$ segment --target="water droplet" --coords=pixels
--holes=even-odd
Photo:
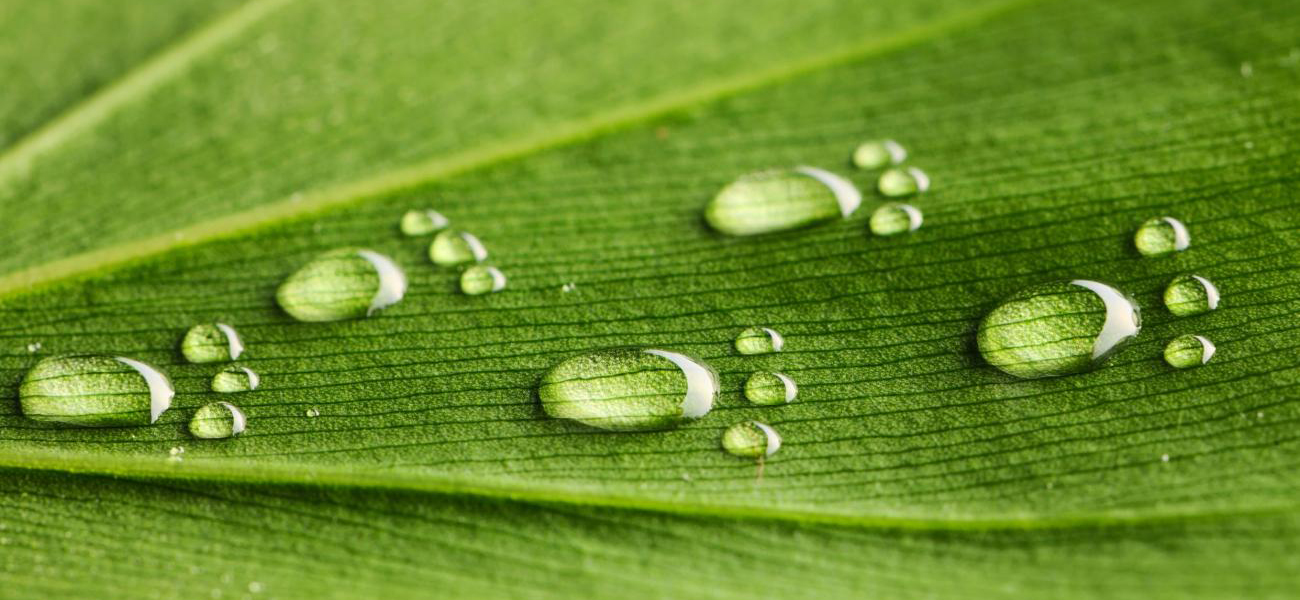
[[[1187,229],[1183,223],[1177,219],[1170,217],[1157,217],[1148,220],[1141,225],[1135,235],[1135,246],[1143,256],[1152,257],[1164,255],[1184,250],[1190,245],[1190,237]]]
[[[767,170],[744,175],[727,185],[711,199],[705,211],[705,219],[711,227],[724,234],[740,236],[788,230],[851,215],[861,204],[861,194],[849,181],[833,173],[812,167],[802,166],[793,169]]]
[[[782,442],[780,435],[769,425],[756,421],[745,421],[731,426],[725,432],[722,439],[722,448],[732,455],[749,458],[757,458],[770,456],[779,450]]]
[[[889,236],[917,230],[921,225],[923,218],[920,210],[910,204],[890,203],[881,206],[872,213],[869,222],[869,228],[873,234],[881,236]]]
[[[487,249],[477,237],[470,233],[451,229],[445,229],[436,235],[429,249],[429,257],[435,264],[446,267],[484,261],[488,255]]]
[[[784,345],[784,340],[782,335],[773,329],[765,327],[751,327],[742,331],[734,341],[734,345],[738,352],[745,355],[749,355],[780,352]]]
[[[255,581],[251,581],[248,585],[249,592],[254,593],[260,593],[264,589],[262,583]]]
[[[576,288],[576,284],[571,282],[564,284],[561,288],[562,293],[569,293],[573,292]]]
[[[184,453],[185,451],[184,447],[178,446],[173,446],[169,451],[169,456],[178,456]]]
[[[305,415],[309,418],[313,418],[318,417],[320,413],[318,409],[313,407],[309,408],[305,411]]]
[[[1197,366],[1207,363],[1216,352],[1216,347],[1210,340],[1202,336],[1189,334],[1176,337],[1167,344],[1164,351],[1165,361],[1171,366],[1181,369]]]
[[[236,406],[227,402],[214,402],[203,406],[196,411],[189,423],[189,431],[195,437],[203,439],[223,439],[239,435],[245,430],[246,420],[244,413]]]
[[[387,256],[366,249],[344,248],[322,254],[291,275],[282,283],[277,292],[277,301],[287,314],[301,321],[322,322],[364,317],[400,301],[406,292],[407,282],[404,272]]]
[[[886,139],[866,142],[858,146],[853,153],[852,161],[855,166],[862,169],[877,169],[892,164],[900,164],[907,158],[907,151],[899,144],[893,140]]]
[[[225,393],[234,393],[255,390],[260,384],[260,375],[248,368],[240,366],[228,366],[214,376],[211,383],[211,388],[214,392]]]
[[[122,357],[79,355],[44,358],[32,367],[25,376],[19,391],[21,407],[25,416],[34,420],[56,422],[85,426],[143,425],[155,422],[170,406],[174,391],[169,378],[155,367],[133,359]]]
[[[497,267],[481,265],[475,265],[465,269],[460,278],[460,287],[463,293],[470,295],[479,295],[501,291],[506,285],[507,281],[505,276]]]
[[[794,400],[797,395],[797,386],[791,378],[784,374],[776,372],[756,372],[749,377],[744,386],[745,397],[752,403],[760,405],[776,405],[788,403]]]
[[[1162,462],[1166,463],[1170,461],[1170,455],[1168,454],[1162,454],[1161,459]]]
[[[244,347],[239,335],[233,327],[222,323],[206,323],[193,326],[188,330],[181,343],[181,351],[185,358],[192,363],[203,363],[222,362],[236,359],[242,354]]]
[[[1085,371],[1097,366],[1138,334],[1141,328],[1140,311],[1135,301],[1111,285],[1087,280],[1071,280],[1033,286],[1012,295],[991,311],[980,323],[977,339],[980,353],[992,365],[1009,374],[1024,378],[1055,376]]]
[[[710,366],[686,355],[665,350],[620,348],[600,351],[567,359],[548,370],[541,380],[539,394],[544,409],[550,417],[570,419],[601,429],[624,431],[639,431],[671,428],[706,414],[711,410],[719,389],[717,374]]]
[[[34,353],[39,351],[42,347],[41,342],[34,342],[27,344],[26,348],[29,353]]]
[[[408,236],[419,236],[426,235],[445,228],[449,225],[449,220],[439,212],[429,209],[409,210],[401,218],[399,227],[402,233]]]
[[[1167,287],[1163,296],[1165,304],[1169,311],[1179,317],[1190,316],[1205,313],[1216,309],[1219,304],[1220,296],[1217,287],[1207,279],[1197,275],[1183,274],[1174,278]]]
[[[878,190],[884,195],[890,197],[900,197],[925,192],[930,188],[930,181],[928,175],[918,168],[909,167],[907,168],[892,168],[882,173],[878,181]]]
[[[1240,66],[1239,70],[1242,77],[1247,79],[1253,75],[1253,65],[1249,62],[1243,62]]]

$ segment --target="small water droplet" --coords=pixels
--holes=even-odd
[[[925,192],[930,188],[930,181],[928,175],[919,168],[909,167],[907,168],[892,168],[887,170],[880,176],[877,186],[881,194],[890,197],[900,197]]]
[[[1184,369],[1201,365],[1206,363],[1212,358],[1216,351],[1215,345],[1208,339],[1199,335],[1186,334],[1176,337],[1167,344],[1164,351],[1165,361],[1172,367]]]
[[[170,406],[174,393],[170,380],[158,369],[146,363],[125,357],[79,355],[43,358],[27,372],[19,390],[20,403],[25,416],[34,420],[90,426],[142,425],[152,423]]]
[[[262,583],[255,581],[251,581],[248,585],[248,591],[252,593],[260,593],[264,589]]]
[[[907,151],[894,140],[887,139],[864,142],[856,148],[852,157],[853,165],[861,169],[879,169],[891,164],[900,164],[907,158]]]
[[[756,372],[749,377],[744,386],[745,397],[752,403],[760,405],[777,405],[791,402],[797,397],[797,386],[791,378],[783,373],[773,372]]]
[[[1169,311],[1176,316],[1183,317],[1205,313],[1216,309],[1219,304],[1220,296],[1217,287],[1209,280],[1201,276],[1190,274],[1183,274],[1174,278],[1168,285],[1163,296],[1165,304]]]
[[[1025,289],[1004,300],[981,321],[977,338],[980,353],[988,363],[1009,374],[1023,378],[1056,376],[1085,371],[1096,367],[1137,335],[1141,327],[1140,311],[1135,301],[1112,286],[1091,280],[1074,280],[1043,284]]]
[[[169,449],[169,455],[173,456],[177,456],[182,454],[186,451],[183,447],[175,446]]]
[[[719,387],[717,374],[709,365],[683,354],[664,350],[620,348],[600,351],[567,359],[552,367],[541,379],[539,394],[544,410],[551,417],[569,419],[602,429],[622,431],[637,431],[667,429],[707,414],[713,406]]]
[[[260,384],[260,376],[250,368],[239,366],[228,366],[213,377],[211,384],[212,391],[222,393],[235,393],[255,390]]]
[[[1162,454],[1161,459],[1162,462],[1166,463],[1170,461],[1170,455],[1168,454]]]
[[[833,173],[813,167],[802,166],[792,169],[767,170],[743,175],[719,191],[710,201],[705,210],[705,219],[712,228],[724,234],[742,236],[788,230],[851,215],[861,204],[861,194],[849,181]]]
[[[306,409],[305,414],[308,418],[314,418],[320,415],[319,409],[313,407]]]
[[[479,295],[501,291],[506,287],[507,280],[505,275],[494,266],[474,265],[465,270],[460,277],[460,287],[463,293],[470,295]]]
[[[577,288],[575,283],[570,282],[565,284],[561,288],[562,293],[570,293],[572,292]]]
[[[244,413],[236,406],[227,402],[214,402],[205,405],[196,411],[189,423],[189,431],[195,437],[203,439],[223,439],[239,435],[245,430],[246,420]]]
[[[449,220],[439,212],[429,209],[409,210],[402,216],[399,226],[401,232],[408,236],[419,236],[426,235],[445,228],[449,225]]]
[[[181,351],[185,358],[192,363],[203,363],[222,362],[237,359],[243,352],[244,348],[241,338],[233,327],[223,323],[206,323],[195,325],[188,330],[181,343]]]
[[[484,261],[488,255],[487,249],[475,235],[462,231],[450,229],[445,229],[436,235],[429,248],[429,258],[437,265],[447,267]]]
[[[896,203],[888,203],[875,210],[871,216],[869,222],[870,231],[875,235],[888,236],[914,231],[920,227],[923,219],[921,211],[910,204]]]
[[[734,345],[738,352],[745,355],[751,355],[777,352],[781,351],[784,345],[784,339],[782,335],[773,329],[765,327],[751,327],[742,331],[734,341]]]
[[[780,435],[769,425],[756,421],[745,421],[731,426],[724,433],[722,440],[722,446],[724,450],[732,455],[749,458],[757,458],[770,456],[779,450],[782,442]]]
[[[1179,220],[1172,217],[1155,217],[1144,222],[1138,229],[1135,235],[1135,246],[1143,256],[1152,257],[1164,255],[1184,250],[1190,245],[1190,237],[1186,226]]]
[[[365,249],[343,248],[320,255],[288,277],[278,289],[276,299],[284,311],[297,320],[311,322],[324,322],[364,317],[399,302],[405,294],[407,282],[404,272],[387,256]]]
[[[1252,63],[1248,62],[1242,62],[1239,69],[1240,73],[1243,78],[1248,78],[1252,76],[1254,71]]]
[[[42,342],[34,342],[27,344],[26,348],[29,353],[35,353],[39,351],[42,347]]]

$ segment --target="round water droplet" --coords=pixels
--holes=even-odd
[[[222,323],[206,323],[193,326],[188,330],[181,343],[181,351],[185,358],[192,363],[206,363],[230,361],[238,358],[243,352],[244,348],[241,338],[233,327]]]
[[[683,354],[657,349],[623,349],[606,350],[567,359],[552,367],[541,379],[539,394],[543,408],[550,417],[574,420],[601,429],[624,431],[668,429],[707,414],[713,406],[719,387],[717,374],[709,365]]]
[[[889,236],[917,230],[921,225],[923,217],[921,211],[910,204],[890,203],[882,206],[875,210],[869,219],[869,228],[873,234],[881,236]]]
[[[928,175],[918,168],[910,167],[906,168],[892,168],[887,170],[880,176],[877,187],[882,194],[889,197],[898,197],[911,195],[927,191],[930,185],[930,181]]]
[[[1164,302],[1169,311],[1178,317],[1189,316],[1205,313],[1216,309],[1219,304],[1220,296],[1217,287],[1207,279],[1197,275],[1183,274],[1174,278],[1167,287],[1164,293]]]
[[[851,215],[861,204],[861,195],[851,182],[831,172],[811,167],[802,166],[793,169],[769,170],[744,175],[726,186],[712,198],[705,210],[705,219],[711,227],[724,234],[740,236],[788,230]]]
[[[1140,312],[1136,302],[1113,286],[1089,280],[1072,280],[1033,286],[1011,296],[991,311],[980,323],[977,339],[980,353],[992,365],[1009,374],[1024,378],[1056,376],[1085,371],[1097,366],[1138,334],[1141,326]]]
[[[225,393],[234,393],[255,390],[260,384],[260,376],[249,368],[238,366],[228,366],[214,376],[211,383],[211,388],[214,392]]]
[[[765,327],[751,327],[742,331],[736,338],[734,343],[735,347],[740,354],[751,355],[778,352],[783,348],[784,342],[783,336],[773,329]]]
[[[782,441],[780,435],[769,425],[756,421],[745,421],[731,426],[724,433],[722,440],[722,446],[724,450],[732,455],[749,458],[757,458],[770,456],[779,450]]]
[[[245,429],[246,421],[244,413],[235,405],[225,402],[213,402],[198,409],[190,421],[188,427],[191,434],[195,437],[203,439],[222,439],[240,435]]]
[[[19,389],[20,403],[25,416],[34,420],[56,422],[85,426],[143,425],[153,423],[170,406],[174,393],[170,380],[154,366],[133,359],[120,357],[79,355],[44,358],[28,371]]]
[[[1159,256],[1184,250],[1190,245],[1190,237],[1187,229],[1183,223],[1177,219],[1170,217],[1157,217],[1148,220],[1141,225],[1135,235],[1135,246],[1142,255],[1149,257]]]
[[[276,298],[283,310],[297,320],[311,322],[324,322],[364,317],[400,301],[406,292],[407,283],[405,273],[387,256],[366,249],[344,248],[322,254],[288,277],[278,289]]]
[[[422,236],[446,228],[449,224],[449,220],[439,212],[429,209],[409,210],[402,217],[400,223],[400,231],[407,236]]]
[[[475,265],[465,269],[460,278],[460,287],[463,293],[470,295],[479,295],[501,291],[506,287],[507,280],[504,274],[494,266]]]
[[[1215,345],[1208,339],[1202,336],[1189,334],[1176,337],[1167,344],[1164,351],[1164,357],[1166,362],[1173,367],[1181,369],[1198,366],[1207,363],[1214,355],[1216,351]]]
[[[776,405],[790,403],[797,397],[797,385],[789,376],[776,372],[756,372],[749,377],[744,386],[745,397],[752,403],[760,405]]]
[[[907,151],[899,144],[893,140],[882,140],[868,141],[858,146],[853,153],[852,161],[855,166],[862,169],[879,169],[891,164],[900,164],[907,158]]]
[[[314,408],[309,408],[305,411],[305,415],[309,418],[313,418],[318,417],[320,413],[319,410],[313,407]]]
[[[33,353],[37,352],[42,348],[42,344],[39,342],[35,342],[27,344],[26,348],[29,353]]]
[[[446,267],[484,261],[488,255],[487,249],[477,237],[467,232],[449,229],[445,229],[437,234],[430,246],[429,251],[430,258],[435,264]]]

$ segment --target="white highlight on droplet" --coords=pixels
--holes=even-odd
[[[372,264],[381,280],[367,312],[368,316],[376,311],[395,304],[402,299],[407,288],[407,280],[405,274],[397,264],[388,257],[370,250],[362,249],[357,251],[357,254]]]
[[[797,396],[797,385],[793,379],[782,373],[776,372],[771,373],[783,382],[785,390],[785,402],[788,403],[793,401]]]
[[[909,204],[900,204],[897,206],[908,215],[909,223],[909,231],[915,231],[922,225],[923,219],[922,212],[914,206]]]
[[[907,151],[898,143],[890,138],[882,142],[882,145],[890,155],[892,164],[900,164],[907,158]]]
[[[812,177],[828,187],[832,192],[841,210],[842,216],[846,218],[855,212],[861,204],[862,198],[860,191],[849,181],[840,176],[822,169],[808,166],[800,166],[793,169],[797,172]]]
[[[249,390],[255,390],[260,384],[260,376],[252,370],[246,367],[238,367],[245,372],[248,380],[248,386]]]
[[[714,399],[719,391],[719,383],[716,374],[710,368],[699,363],[687,356],[679,353],[654,349],[646,349],[646,353],[666,358],[674,363],[681,370],[687,381],[687,389],[683,399],[682,410],[682,416],[689,418],[698,418],[706,414],[711,410]]]
[[[232,419],[232,436],[240,434],[245,430],[246,424],[246,418],[241,409],[234,405],[226,402],[220,402],[220,404],[229,411]]]
[[[148,364],[127,357],[115,357],[116,360],[133,368],[144,378],[149,388],[151,398],[150,423],[156,422],[159,416],[169,408],[175,392],[170,381],[165,374]]]
[[[486,269],[492,280],[491,292],[496,292],[500,291],[506,287],[507,279],[503,272],[495,267],[490,266]]]
[[[774,429],[768,425],[757,421],[750,422],[763,431],[766,437],[766,443],[765,456],[771,456],[780,449],[782,442],[780,435]]]
[[[242,354],[244,347],[238,334],[234,328],[226,324],[217,322],[215,325],[225,336],[228,344],[230,359],[232,360],[236,359]]]
[[[915,167],[909,167],[907,170],[914,180],[915,180],[918,193],[927,191],[930,186],[930,180],[927,174],[920,169]]]
[[[1215,345],[1208,339],[1199,335],[1193,335],[1202,345],[1202,356],[1201,360],[1202,364],[1206,364],[1214,355],[1217,349]]]
[[[488,257],[488,252],[485,246],[476,236],[471,233],[465,232],[460,232],[460,236],[469,248],[475,262],[482,262]]]
[[[1105,322],[1094,343],[1092,358],[1095,360],[1107,354],[1121,342],[1136,335],[1140,330],[1140,320],[1136,313],[1134,304],[1122,293],[1114,288],[1096,281],[1084,280],[1072,280],[1071,284],[1086,288],[1095,293],[1104,303],[1106,310]]]
[[[782,350],[784,345],[784,339],[782,335],[774,329],[765,327],[761,328],[768,334],[771,342],[773,352],[778,352]]]
[[[1190,245],[1190,235],[1185,225],[1178,219],[1171,217],[1162,217],[1162,220],[1169,224],[1174,231],[1175,236],[1174,243],[1174,250],[1179,251],[1185,250]]]
[[[1220,298],[1219,292],[1214,284],[1208,280],[1197,275],[1192,275],[1193,278],[1200,282],[1203,287],[1206,294],[1207,307],[1211,310],[1217,309]]]

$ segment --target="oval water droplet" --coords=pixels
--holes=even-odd
[[[366,249],[344,248],[322,254],[289,276],[278,288],[276,298],[283,310],[297,320],[309,322],[324,322],[364,317],[399,302],[406,292],[407,282],[404,272],[387,256]]]
[[[1009,374],[1023,378],[1048,377],[1080,372],[1094,368],[1136,336],[1141,328],[1140,311],[1135,301],[1113,286],[1090,280],[1071,280],[1034,286],[1012,295],[991,311],[980,323],[977,339],[980,352],[988,363]]]
[[[833,173],[813,167],[802,166],[791,169],[768,170],[744,175],[726,186],[711,199],[705,210],[705,220],[714,229],[724,234],[742,236],[788,230],[851,215],[861,204],[861,195],[851,182]]]
[[[673,428],[687,421],[701,417],[711,410],[719,389],[718,376],[709,365],[683,354],[664,350],[619,348],[568,358],[548,370],[541,380],[539,394],[545,412],[551,417],[569,419],[603,429],[621,431],[641,431]]]
[[[1164,293],[1164,302],[1169,311],[1179,317],[1190,316],[1205,313],[1216,309],[1219,304],[1220,296],[1217,287],[1209,280],[1201,276],[1190,274],[1183,274],[1174,278],[1168,285]]]
[[[777,405],[792,402],[797,396],[797,385],[789,376],[778,372],[756,372],[749,377],[744,386],[744,395],[752,403],[760,405]]]
[[[920,210],[910,204],[896,203],[889,203],[877,208],[870,217],[869,224],[870,231],[875,235],[884,236],[890,236],[902,233],[914,231],[922,225],[923,216]]]
[[[25,376],[19,390],[20,402],[24,415],[32,420],[55,422],[84,426],[144,425],[152,423],[171,406],[174,390],[168,377],[152,365],[130,358],[103,356],[79,355],[44,358],[32,367]]]
[[[320,412],[317,408],[313,407],[305,410],[304,413],[308,418],[314,418],[320,416]]]
[[[1184,250],[1190,245],[1190,237],[1187,229],[1183,223],[1177,219],[1168,216],[1149,219],[1140,226],[1135,235],[1135,246],[1142,255],[1152,257],[1164,255]]]
[[[470,295],[479,295],[501,291],[506,287],[507,280],[504,274],[494,266],[475,265],[465,269],[460,278],[460,287],[463,293]]]
[[[1208,362],[1214,355],[1216,351],[1215,345],[1208,339],[1202,336],[1188,334],[1176,337],[1167,344],[1164,351],[1165,361],[1171,366],[1182,369],[1199,366]]]
[[[784,340],[782,335],[773,329],[765,327],[751,327],[742,331],[734,341],[735,348],[742,354],[749,355],[780,352],[784,345]]]
[[[779,450],[782,442],[780,435],[769,425],[756,421],[745,421],[731,426],[724,433],[722,440],[722,446],[724,450],[732,455],[749,458],[757,458],[770,456]]]
[[[228,366],[214,376],[211,382],[211,391],[222,393],[234,393],[255,390],[260,384],[260,376],[251,369],[240,366]]]
[[[246,420],[244,413],[235,405],[225,402],[213,402],[198,409],[189,422],[188,428],[192,436],[203,439],[222,439],[237,436],[245,430]]]
[[[875,169],[882,168],[888,165],[901,163],[907,158],[907,151],[893,139],[867,141],[856,148],[852,157],[853,165],[861,169]]]
[[[445,229],[440,232],[435,237],[429,248],[429,257],[435,264],[446,267],[484,261],[488,255],[487,249],[475,235],[462,231],[450,229]]]
[[[236,359],[244,352],[244,346],[240,337],[234,328],[224,323],[205,323],[195,325],[188,330],[181,343],[182,354],[191,363],[202,363],[222,362]]]
[[[449,225],[449,220],[439,212],[429,209],[409,210],[402,216],[399,226],[402,233],[408,236],[419,236],[426,235],[445,228]]]
[[[890,197],[900,197],[925,192],[930,188],[930,181],[928,175],[919,168],[909,167],[907,168],[891,168],[882,173],[877,184],[878,190],[884,195]]]

